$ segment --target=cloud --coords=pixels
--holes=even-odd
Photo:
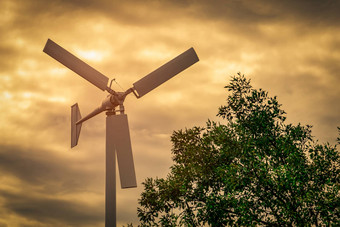
[[[281,21],[288,23],[303,24],[327,26],[338,26],[339,16],[337,12],[340,7],[339,2],[329,0],[320,2],[316,0],[308,1],[296,1],[292,0],[284,1],[264,1],[266,0],[250,1],[245,0],[241,1],[230,0],[228,1],[219,0],[212,2],[202,1],[171,1],[176,2],[179,6],[182,5],[191,6],[195,7],[197,14],[209,20],[231,21],[237,25],[243,26],[254,25],[264,23],[264,24],[280,22]]]
[[[103,218],[103,203],[95,198],[103,196],[103,191],[98,191],[97,185],[104,185],[102,173],[88,163],[80,161],[73,161],[64,157],[61,157],[47,150],[34,150],[17,147],[7,147],[2,145],[0,149],[0,168],[3,176],[6,175],[6,179],[2,177],[2,182],[7,184],[0,186],[0,197],[4,204],[1,210],[18,215],[32,221],[37,221],[51,226],[60,225],[89,226],[94,226],[101,222]]]
[[[103,223],[103,211],[100,206],[92,206],[85,203],[77,202],[70,200],[65,200],[45,197],[41,195],[37,196],[30,194],[19,192],[21,193],[16,193],[0,190],[0,196],[5,199],[4,205],[2,209],[6,209],[8,213],[14,213],[29,220],[33,220],[41,226],[95,226],[99,225]]]
[[[102,193],[98,191],[97,185],[104,185],[101,167],[97,166],[95,159],[88,163],[86,156],[74,154],[68,157],[59,153],[50,151],[50,150],[25,147],[1,145],[0,150],[0,168],[2,172],[9,176],[13,177],[18,180],[20,184],[25,184],[27,188],[33,188],[42,193],[46,191],[57,194],[68,193],[84,190],[83,191],[89,190],[95,193]]]
[[[78,101],[83,116],[98,106],[107,95],[42,52],[46,39],[50,38],[110,78],[115,78],[124,89],[131,87],[133,83],[192,46],[194,47],[200,59],[198,63],[140,99],[130,96],[126,99],[125,108],[128,115],[136,170],[139,184],[147,177],[166,176],[171,164],[171,149],[170,136],[173,130],[199,125],[204,126],[207,119],[221,120],[215,117],[218,106],[223,105],[228,94],[223,87],[228,83],[229,77],[240,71],[253,80],[253,87],[267,89],[271,95],[277,95],[288,115],[288,121],[295,123],[312,124],[317,139],[332,142],[337,136],[336,127],[339,123],[339,53],[339,3],[335,1],[234,1],[206,1],[202,0],[190,1],[152,1],[93,1],[87,0],[25,1],[5,0],[0,2],[1,23],[0,30],[0,145],[0,226],[45,226],[51,223],[58,225],[83,225],[77,222],[84,216],[89,216],[91,225],[102,225],[104,208],[104,189],[105,114],[98,116],[84,123],[78,146],[70,150],[70,106]],[[142,188],[140,184],[137,189],[125,190],[117,189],[119,223],[137,222],[136,205]],[[45,212],[46,220],[39,216],[39,212]],[[121,90],[117,84],[113,84],[114,90]],[[45,210],[46,206],[56,214]],[[92,55],[100,56],[93,60]]]

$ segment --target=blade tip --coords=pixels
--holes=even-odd
[[[133,185],[131,186],[123,186],[120,188],[124,189],[133,188],[137,188],[137,185]]]
[[[193,47],[192,47],[188,50],[192,50],[197,60],[195,61],[198,62],[199,61],[199,57],[198,57],[197,53]]]
[[[47,53],[47,51],[49,43],[54,42],[52,40],[48,38],[46,42],[44,47],[43,52]]]

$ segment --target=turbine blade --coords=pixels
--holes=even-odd
[[[52,40],[48,39],[45,46],[43,50],[44,52],[70,69],[103,91],[106,90],[109,78],[108,78],[87,64],[54,42]]]
[[[194,49],[191,48],[186,51],[172,60],[157,69],[141,79],[133,84],[134,88],[139,94],[139,98],[143,96],[160,85],[173,77],[179,73],[192,65],[198,61],[199,61],[198,57]]]
[[[78,122],[80,118],[81,120],[81,116],[79,108],[77,103],[71,106],[71,148],[72,148],[77,145],[81,129],[82,124],[76,124],[77,120]]]
[[[120,177],[121,187],[126,188],[137,187],[135,171],[132,152],[128,122],[127,115],[123,114],[119,115],[107,115],[107,123],[106,127],[107,133],[107,147],[111,139],[114,144],[117,155],[118,164]]]

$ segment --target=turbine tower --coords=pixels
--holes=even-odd
[[[191,48],[144,77],[133,84],[133,86],[124,92],[117,92],[111,89],[108,85],[109,78],[99,72],[48,38],[43,51],[50,56],[88,81],[100,89],[109,93],[100,106],[86,116],[82,118],[77,103],[71,106],[71,148],[77,145],[81,129],[82,123],[102,112],[106,111],[106,170],[105,193],[105,226],[108,227],[116,226],[116,162],[116,154],[117,158],[121,185],[122,188],[130,188],[137,187],[135,171],[128,124],[128,119],[123,104],[125,99],[128,94],[132,93],[138,98],[140,98],[157,87],[192,65],[199,60],[195,50]]]

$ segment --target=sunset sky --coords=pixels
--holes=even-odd
[[[266,89],[272,97],[276,95],[287,115],[287,123],[313,125],[313,134],[320,143],[328,142],[334,144],[338,135],[336,126],[340,126],[340,1],[318,0],[295,1],[233,0],[216,1],[196,0],[97,1],[85,0],[0,0],[0,226],[104,226],[105,144],[105,114],[99,115],[83,124],[78,146],[70,150],[70,106],[78,102],[83,117],[98,106],[107,94],[85,80],[53,59],[42,51],[48,37],[111,79],[115,78],[122,88],[128,89],[134,82],[191,47],[195,49],[201,61],[138,100],[132,94],[125,100],[125,109],[128,114],[138,187],[134,189],[120,189],[120,184],[117,180],[117,209],[118,226],[128,223],[138,223],[136,210],[144,179],[148,177],[165,177],[172,163],[170,137],[173,131],[194,126],[204,126],[208,119],[223,121],[216,117],[219,106],[224,104],[228,94],[224,87],[232,76],[240,72],[250,78],[254,87]],[[122,90],[115,82],[112,87],[116,91]]]

